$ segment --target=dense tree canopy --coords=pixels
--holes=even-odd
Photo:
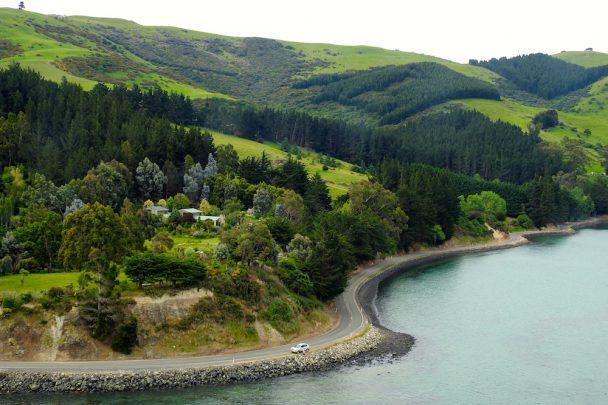
[[[499,74],[513,82],[521,89],[545,98],[550,99],[584,87],[594,82],[608,74],[608,66],[604,66],[592,68],[586,68],[560,60],[545,54],[538,53],[534,54],[524,55],[509,58],[503,57],[499,59],[494,58],[488,61],[470,61],[471,64],[485,67]]]
[[[292,111],[279,111],[268,109],[257,110],[245,105],[219,101],[208,103],[206,109],[206,125],[219,130],[256,138],[255,134],[264,134],[264,138],[279,142],[285,141],[352,162],[376,165],[388,158],[398,159],[402,164],[413,163],[422,163],[445,168],[468,175],[478,174],[487,180],[498,178],[509,182],[522,183],[537,176],[556,173],[562,166],[561,157],[557,151],[544,148],[537,133],[525,134],[518,127],[502,122],[494,122],[477,112],[455,109],[445,113],[429,114],[401,125],[384,128],[370,128],[352,125],[342,121],[316,117]],[[254,159],[242,163],[240,174],[249,181],[270,181],[259,174],[263,171]],[[244,113],[257,118],[235,128],[234,122],[238,122]]]
[[[477,98],[500,99],[498,92],[492,85],[475,78],[468,77],[436,63],[425,62],[398,66],[389,66],[339,75],[316,76],[296,84],[297,88],[321,87],[313,101],[318,103],[330,101],[358,108],[366,112],[377,115],[381,124],[395,124],[425,109],[449,100],[469,98]]]
[[[77,85],[64,81],[59,84],[45,80],[37,73],[14,65],[0,71],[0,159],[5,164],[24,164],[54,181],[64,182],[83,176],[89,168],[97,164],[100,160],[109,161],[115,159],[125,164],[141,161],[146,157],[155,162],[182,162],[186,154],[192,155],[195,160],[205,164],[209,153],[214,151],[211,136],[196,129],[188,129],[172,125],[168,118],[176,119],[170,111],[181,109],[182,101],[177,102],[177,108],[170,103],[162,101],[164,93],[153,90],[143,93],[137,88],[130,90],[120,86],[110,89],[99,83],[91,92],[85,92]],[[158,96],[160,101],[150,102],[150,106],[138,104],[140,97],[154,99]]]

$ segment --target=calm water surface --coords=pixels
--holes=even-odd
[[[345,404],[608,404],[608,229],[589,229],[570,237],[544,238],[526,247],[454,259],[397,276],[381,286],[377,304],[383,323],[392,329],[410,333],[417,338],[416,345],[407,356],[391,363],[380,363],[363,366],[352,365],[328,372],[298,375],[256,383],[178,391],[128,394],[0,398],[0,402],[42,404],[232,404]]]

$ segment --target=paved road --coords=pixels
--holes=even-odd
[[[345,291],[336,300],[336,306],[339,316],[339,320],[336,326],[328,332],[305,340],[311,345],[313,350],[318,350],[355,335],[361,331],[369,322],[357,300],[357,292],[364,283],[378,274],[398,264],[410,263],[415,264],[426,262],[432,259],[448,257],[460,254],[481,252],[491,250],[518,246],[527,242],[523,237],[525,233],[518,233],[510,236],[507,240],[492,244],[441,249],[432,249],[428,251],[418,253],[396,256],[383,260],[352,275]],[[291,344],[287,344],[268,348],[238,353],[192,357],[138,360],[94,361],[62,362],[14,362],[0,361],[0,370],[75,371],[142,370],[156,370],[176,368],[197,368],[209,366],[248,362],[278,358],[292,355],[290,351]]]

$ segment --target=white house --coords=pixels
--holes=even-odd
[[[160,206],[151,206],[146,208],[148,211],[155,215],[161,215],[166,218],[169,217],[170,213],[168,209],[164,207]]]
[[[209,220],[213,221],[214,225],[215,226],[219,226],[223,221],[223,216],[206,216],[203,215],[199,216],[198,220],[203,221]]]
[[[192,215],[192,216],[195,221],[198,220],[202,213],[200,210],[193,208],[184,208],[186,209],[181,209],[179,210],[180,216],[189,215],[187,214]]]
[[[192,216],[195,221],[202,221],[211,220],[214,224],[215,227],[223,223],[223,216],[213,216],[203,215],[201,211],[197,209],[193,208],[187,208],[185,209],[180,209],[179,212],[181,216],[187,215],[188,214]]]

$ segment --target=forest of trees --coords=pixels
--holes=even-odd
[[[432,106],[454,99],[479,98],[499,100],[500,95],[494,86],[475,78],[468,77],[436,63],[424,62],[398,66],[387,66],[354,73],[322,75],[297,83],[294,87],[302,89],[319,86],[318,93],[312,100],[316,103],[331,101],[357,108],[377,116],[381,125],[398,123],[415,114]]]
[[[316,117],[293,111],[279,111],[268,108],[258,109],[242,104],[219,101],[206,103],[201,119],[207,127],[241,136],[281,142],[285,139],[290,143],[308,148],[352,162],[374,165],[387,158],[394,158],[403,163],[422,163],[445,168],[468,175],[478,174],[485,179],[499,179],[520,184],[541,175],[551,175],[563,168],[562,159],[558,152],[544,148],[537,134],[524,134],[518,127],[502,122],[493,122],[479,112],[458,109],[426,115],[410,122],[395,127],[373,128],[351,125],[341,121]]]
[[[191,102],[180,95],[171,95],[159,90],[150,90],[144,93],[137,88],[129,90],[120,86],[110,89],[100,83],[91,92],[85,92],[78,86],[64,80],[61,84],[43,80],[38,73],[14,65],[0,72],[0,126],[4,126],[6,134],[0,145],[3,165],[23,164],[57,182],[64,182],[83,176],[92,167],[101,161],[120,160],[133,172],[136,163],[146,157],[161,165],[167,161],[181,165],[187,153],[205,165],[207,157],[214,149],[211,136],[197,129],[187,129],[171,123],[192,123],[195,119]]]
[[[494,58],[487,61],[470,60],[470,64],[484,67],[497,73],[516,84],[520,89],[547,99],[553,98],[587,86],[598,80],[604,76],[608,75],[608,66],[586,68],[566,62],[542,53],[523,55],[510,58],[503,57],[499,59]]]
[[[157,90],[144,91],[99,85],[89,92],[66,82],[56,84],[42,79],[39,74],[13,66],[0,72],[0,274],[21,274],[22,282],[30,272],[81,271],[77,287],[54,289],[42,297],[12,295],[2,299],[4,317],[35,298],[48,308],[69,308],[77,302],[81,321],[95,338],[109,342],[115,350],[129,353],[136,341],[137,320],[128,316],[121,295],[120,271],[140,288],[210,288],[218,298],[214,308],[200,301],[178,327],[193,328],[215,315],[214,322],[228,322],[223,305],[230,305],[240,322],[254,322],[255,316],[245,316],[240,307],[254,308],[278,330],[289,331],[297,326],[297,316],[344,291],[349,274],[359,263],[422,245],[434,246],[455,236],[488,238],[487,223],[496,229],[527,228],[608,213],[608,179],[565,172],[560,155],[544,150],[536,133],[524,134],[516,127],[500,122],[494,123],[478,113],[458,109],[426,116],[401,126],[377,129],[354,127],[343,122],[225,102],[211,102],[198,111],[187,98]],[[197,122],[236,134],[308,146],[327,154],[363,163],[370,180],[349,185],[348,193],[333,199],[319,173],[309,173],[303,163],[293,157],[274,165],[266,155],[241,158],[232,145],[215,146],[211,135],[194,126]],[[215,239],[217,244],[208,253],[174,248],[174,238]],[[179,209],[197,207],[203,215],[222,215],[220,227],[180,213]],[[146,209],[154,205],[167,210],[167,218],[155,217]]]

